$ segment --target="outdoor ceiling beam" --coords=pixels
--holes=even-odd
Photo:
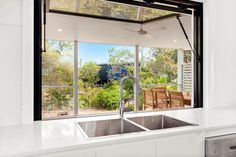
[[[106,0],[107,1],[119,3],[131,5],[137,6],[150,8],[164,10],[175,12],[187,14],[192,14],[192,11],[187,9],[180,8],[176,6],[176,7],[169,6],[165,5],[157,4],[147,4],[144,2],[137,1],[131,0]]]

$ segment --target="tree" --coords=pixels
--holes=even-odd
[[[192,54],[191,50],[185,50],[184,53],[184,62],[187,63],[191,63],[192,58]]]
[[[134,19],[141,20],[143,21],[148,19],[165,15],[172,13],[168,11],[167,11],[149,8],[133,6],[134,5],[127,5],[119,3],[110,2],[98,0],[51,0],[50,3],[50,8],[60,10],[75,12],[79,12],[82,13],[95,15],[110,16],[118,18],[129,19]]]
[[[117,69],[119,69],[119,71],[122,71],[122,69],[125,69],[126,73],[124,73],[120,72],[120,75],[119,79],[126,75],[133,75],[134,67],[134,53],[130,51],[130,50],[126,48],[120,49],[115,49],[113,48],[108,51],[109,55],[108,62],[112,67],[116,66]],[[125,81],[123,89],[126,91],[127,91],[128,95],[129,98],[133,97],[133,92],[134,94],[133,87],[133,82],[130,80],[126,80],[128,81]],[[109,73],[108,71],[108,75],[111,75],[112,71],[110,71]]]
[[[129,75],[133,75],[134,67],[134,53],[129,50],[130,49],[125,48],[119,49],[112,48],[107,52],[109,53],[108,64],[113,68],[108,71],[108,78],[112,79],[114,74],[118,74],[119,76],[119,77],[115,79],[119,79],[124,76],[128,74]]]
[[[42,81],[43,85],[49,86],[50,85],[66,85],[70,86],[73,85],[73,66],[71,62],[67,62],[61,61],[61,57],[62,57],[59,53],[55,52],[44,52],[42,56]]]
[[[71,102],[73,97],[73,88],[47,88],[43,90],[43,109],[48,111],[59,110],[71,109],[73,106]]]
[[[150,78],[155,78],[159,79],[162,76],[167,76],[167,81],[170,82],[176,79],[177,77],[177,54],[175,49],[161,48],[153,48],[149,50],[152,54],[152,59],[151,59],[144,64],[142,68],[142,79],[149,79],[153,80],[154,82],[155,84],[159,80],[153,79]]]
[[[108,63],[112,65],[122,65],[133,64],[134,62],[134,53],[132,53],[129,49],[123,48],[125,49],[119,49],[111,48],[111,50],[110,48],[108,52],[109,54]]]
[[[166,15],[173,13],[171,12],[162,10],[147,8],[141,8],[140,13],[141,11],[142,18],[140,19],[145,20],[146,20],[156,17],[158,17]]]
[[[70,42],[51,41],[47,41],[47,49],[48,51],[43,53],[42,56],[42,82],[43,86],[48,86],[50,87],[43,88],[43,108],[44,110],[48,110],[67,109],[72,107],[70,103],[73,97],[73,88],[71,87],[53,87],[56,86],[73,86],[73,63],[66,59],[69,56],[71,48],[74,45]]]
[[[79,76],[77,77],[83,81],[85,86],[94,87],[99,80],[99,76],[98,72],[100,71],[101,67],[96,64],[97,63],[92,62],[88,62],[86,63],[80,68],[79,69]]]
[[[47,51],[50,52],[56,52],[61,55],[69,55],[73,52],[73,48],[74,46],[73,42],[67,41],[60,41],[52,40],[48,40],[46,44],[47,48]]]

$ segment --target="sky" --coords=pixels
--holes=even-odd
[[[109,49],[113,48],[117,49],[126,48],[131,49],[129,50],[134,51],[134,48],[130,46],[113,45],[109,44],[103,44],[85,43],[79,43],[78,50],[78,55],[79,61],[82,60],[82,64],[86,63],[86,62],[90,61],[97,62],[95,63],[100,64],[107,63],[108,61],[109,54],[108,53]]]
[[[113,48],[117,50],[123,49],[127,49],[134,53],[135,49],[134,46],[117,45],[107,44],[86,43],[81,43],[81,41],[78,46],[78,61],[80,66],[87,62],[91,61],[96,63],[99,64],[106,64],[108,63],[109,53],[108,53],[111,48]],[[143,56],[145,60],[149,58],[150,60],[152,57],[150,53],[149,54],[150,48],[146,48],[142,47],[143,48],[139,51],[143,54],[142,56],[140,52],[139,58],[141,58]],[[62,61],[68,61],[72,63],[74,62],[74,58],[73,51],[70,51],[67,55],[67,53],[61,56]]]
[[[89,61],[92,61],[98,64],[103,64],[108,62],[109,54],[108,52],[110,48],[121,49],[123,48],[128,49],[132,52],[133,51],[134,53],[134,46],[127,46],[119,45],[103,44],[85,43],[79,43],[78,49],[79,53],[78,51],[79,64],[81,60],[82,61],[81,65]],[[149,49],[150,48],[144,48],[143,51],[143,53],[146,57],[150,55],[148,53]]]

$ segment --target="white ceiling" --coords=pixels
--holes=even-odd
[[[47,39],[60,40],[65,40],[72,41],[76,40],[80,42],[104,43],[109,44],[133,45],[137,45],[148,47],[173,48],[180,49],[189,49],[189,45],[188,45],[184,35],[178,22],[175,17],[158,21],[148,23],[143,25],[144,30],[148,31],[153,36],[147,35],[137,35],[136,33],[125,30],[130,29],[136,31],[140,30],[140,25],[135,23],[122,22],[83,17],[50,13],[47,13]],[[189,39],[192,39],[191,28],[191,16],[183,15],[181,19],[189,37]],[[57,30],[59,29],[63,30],[60,32]]]

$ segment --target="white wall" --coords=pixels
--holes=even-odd
[[[22,10],[22,4],[21,0],[8,0],[10,1],[1,0],[0,3],[0,62],[0,125],[8,125],[20,123],[21,119],[22,101],[22,95],[21,97],[22,89],[22,41],[22,18],[21,14]]]
[[[22,91],[22,100],[23,104],[22,109],[22,122],[23,124],[27,124],[33,122],[33,56],[33,21],[34,17],[33,12],[33,6],[34,8],[33,0],[22,0],[23,4],[22,5],[23,12],[22,10],[22,22],[23,26],[22,31],[22,66],[23,64],[22,83],[23,88]]]
[[[30,23],[32,13],[29,13],[30,8],[32,9],[30,0],[0,0],[0,126],[5,125],[13,125],[17,124],[28,123],[32,121],[32,84],[33,86],[32,79],[32,61],[33,54],[32,47],[32,36],[33,31],[31,21]]]
[[[204,98],[206,107],[210,108],[231,107],[236,107],[236,69],[236,24],[236,0],[206,0],[204,3],[204,71]]]

